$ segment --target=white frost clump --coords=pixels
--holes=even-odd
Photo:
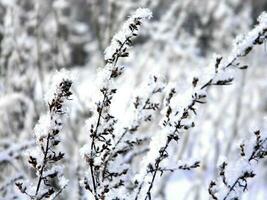
[[[261,13],[261,14],[258,18],[258,22],[263,26],[267,26],[267,12],[265,12]]]
[[[237,37],[235,41],[235,45],[233,50],[233,54],[235,58],[237,55],[237,57],[246,55],[249,50],[250,52],[250,50],[254,44],[255,40],[259,37],[260,34],[264,33],[267,28],[267,13],[265,12],[263,12],[258,18],[258,22],[259,24],[245,36],[243,35]],[[263,42],[264,38],[265,40],[266,35],[259,38],[259,42]]]
[[[51,130],[51,120],[49,115],[47,113],[46,115],[42,115],[39,120],[35,127],[34,128],[34,133],[36,137],[37,141],[40,141],[40,139],[46,137],[47,135]]]
[[[53,8],[58,9],[64,9],[69,6],[69,3],[65,0],[57,0],[53,2]]]
[[[138,8],[132,16],[132,18],[138,18],[143,19],[147,18],[148,19],[152,18],[152,13],[149,9],[145,8]]]
[[[80,155],[83,157],[87,156],[85,155],[90,155],[91,149],[91,148],[89,144],[85,144],[81,149],[80,147]]]

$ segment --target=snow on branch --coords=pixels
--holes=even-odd
[[[119,32],[115,34],[113,38],[112,39],[110,46],[106,48],[105,53],[105,60],[110,63],[114,62],[119,57],[123,57],[128,56],[127,48],[132,45],[132,38],[137,36],[139,31],[140,26],[145,19],[149,19],[152,17],[152,13],[149,9],[143,8],[138,8],[135,12],[123,25]]]
[[[90,109],[90,116],[87,120],[85,128],[88,134],[84,137],[89,141],[81,141],[86,144],[80,149],[80,153],[85,162],[84,175],[82,172],[81,163],[78,164],[75,180],[80,183],[76,189],[80,198],[97,200],[112,199],[123,199],[150,200],[156,198],[155,189],[157,178],[163,174],[180,170],[194,170],[202,165],[200,161],[190,158],[188,162],[183,160],[179,162],[169,159],[175,151],[170,149],[179,143],[182,136],[195,127],[195,120],[199,107],[208,102],[208,89],[214,86],[226,86],[232,84],[234,80],[233,72],[237,69],[244,70],[249,66],[241,65],[239,59],[248,55],[255,46],[263,44],[267,37],[267,14],[263,13],[258,19],[258,25],[245,35],[236,38],[232,52],[225,58],[217,54],[210,64],[213,72],[204,77],[194,77],[188,90],[183,91],[175,85],[166,85],[159,76],[151,76],[147,84],[140,84],[140,90],[133,96],[122,120],[113,113],[113,99],[118,89],[116,82],[124,73],[125,67],[120,65],[120,59],[128,57],[130,48],[134,43],[134,38],[138,36],[142,23],[152,17],[151,10],[144,8],[139,8],[126,21],[112,39],[104,54],[105,65],[96,76],[96,81],[89,82],[97,89],[90,94],[94,104]],[[68,110],[67,104],[71,96],[72,79],[67,72],[61,71],[55,75],[45,97],[48,108],[48,112],[40,116],[38,123],[34,126],[34,136],[36,140],[36,148],[29,150],[28,162],[35,173],[33,180],[29,179],[25,175],[12,178],[0,187],[0,192],[5,192],[7,187],[15,183],[16,188],[28,199],[57,199],[69,182],[64,176],[64,165],[59,164],[64,158],[64,151],[59,150],[58,145],[61,141],[60,137]],[[262,138],[261,133],[257,130],[255,134],[256,138],[255,143],[241,144],[240,149],[241,158],[235,163],[223,162],[219,170],[219,180],[211,182],[208,191],[212,199],[226,200],[238,197],[247,189],[248,179],[255,177],[255,166],[257,162],[267,156],[266,143],[266,138]],[[31,141],[25,144],[7,146],[4,151],[0,152],[0,164],[10,162],[19,157],[22,150],[28,149],[33,145]],[[56,11],[61,11],[70,6],[63,0],[59,0],[52,4]],[[161,111],[160,127],[149,126],[149,122],[158,122],[157,114]],[[6,105],[11,98],[5,98],[2,105]],[[81,122],[80,118],[75,118],[76,122]],[[77,142],[80,142],[80,137],[76,136]],[[142,159],[140,163],[134,162],[138,159]],[[70,37],[68,41],[77,41]],[[147,51],[149,56],[155,53]],[[167,59],[174,60],[172,55]],[[81,128],[77,125],[72,129]],[[60,47],[56,52],[62,52]],[[151,49],[154,45],[148,45]],[[54,58],[54,51],[51,51]],[[89,116],[85,115],[83,119]]]
[[[267,157],[267,138],[262,138],[262,135],[260,131],[255,131],[254,133],[256,138],[254,142],[252,140],[247,142],[247,144],[240,144],[240,157],[237,161],[231,162],[224,161],[219,167],[219,176],[217,181],[211,181],[208,190],[210,195],[212,199],[217,200],[227,200],[234,199],[238,200],[241,196],[248,188],[248,180],[252,178],[256,175],[255,168],[259,161]]]
[[[105,55],[106,65],[102,71],[98,75],[99,90],[102,97],[96,100],[96,112],[87,122],[90,135],[90,143],[84,145],[81,150],[81,154],[85,158],[86,162],[90,168],[90,177],[84,179],[85,188],[91,192],[96,199],[102,199],[106,197],[111,190],[121,187],[123,184],[121,179],[119,178],[127,173],[127,170],[122,170],[117,172],[109,171],[107,167],[109,160],[113,159],[114,153],[116,149],[117,145],[112,142],[117,139],[114,133],[114,128],[117,123],[117,119],[110,113],[110,107],[113,97],[117,91],[117,89],[113,83],[117,78],[121,76],[125,68],[117,65],[119,58],[127,57],[129,55],[128,48],[133,45],[132,39],[138,35],[139,28],[144,20],[152,17],[152,13],[147,9],[139,8],[135,12],[123,25],[121,29],[113,38],[109,47],[105,51]],[[105,181],[111,181],[115,178],[116,183],[108,183]],[[122,138],[117,140],[118,145],[124,136],[122,133]],[[111,152],[113,152],[111,157]],[[88,178],[90,182],[89,184]]]
[[[67,184],[67,180],[63,176],[63,166],[58,165],[57,163],[64,158],[64,153],[56,150],[56,146],[61,142],[59,135],[62,129],[65,116],[68,110],[66,104],[72,94],[71,89],[72,82],[69,76],[66,72],[60,71],[54,77],[51,87],[52,91],[49,91],[46,96],[46,100],[48,100],[48,106],[49,110],[47,114],[41,116],[38,123],[34,129],[37,145],[35,149],[31,150],[28,161],[32,168],[36,171],[37,180],[36,184],[28,185],[22,182],[16,182],[16,185],[21,192],[27,195],[31,199],[36,199],[40,200],[46,198],[52,198],[58,195]],[[54,181],[58,181],[56,185],[53,183]]]
[[[130,114],[127,118],[125,124],[116,127],[115,132],[115,136],[114,141],[110,149],[104,154],[102,163],[103,169],[102,173],[105,181],[108,186],[113,185],[109,178],[114,178],[114,181],[120,181],[122,186],[127,187],[127,179],[124,179],[132,173],[131,165],[134,157],[144,153],[148,150],[142,146],[148,142],[148,136],[142,135],[137,134],[137,132],[143,124],[150,122],[154,119],[155,112],[159,110],[160,104],[159,100],[157,98],[162,92],[164,88],[164,84],[155,76],[150,78],[150,79],[147,85],[143,88],[138,91],[129,109],[128,110]],[[117,166],[121,166],[120,170],[125,172],[125,173],[116,178],[115,173]],[[119,195],[114,191],[108,195],[115,197],[119,198]]]
[[[251,31],[244,38],[241,42],[237,42],[229,58],[225,59],[221,56],[216,56],[212,64],[214,68],[214,73],[205,81],[203,81],[197,77],[192,80],[192,91],[188,90],[185,94],[175,95],[176,88],[173,87],[166,99],[167,105],[164,110],[161,125],[163,132],[156,135],[152,138],[150,145],[150,150],[144,160],[143,164],[147,166],[147,169],[142,170],[136,179],[139,184],[135,199],[147,199],[151,200],[152,196],[151,192],[158,172],[163,172],[161,165],[161,163],[169,157],[168,151],[167,150],[171,142],[178,142],[182,134],[189,129],[193,128],[195,124],[193,118],[197,113],[197,106],[200,105],[205,104],[207,100],[207,89],[212,86],[217,85],[222,86],[232,84],[234,79],[230,68],[246,69],[248,66],[239,66],[238,59],[241,57],[245,56],[252,50],[255,45],[261,45],[267,36],[267,14],[263,13],[258,19],[259,24]],[[161,141],[165,141],[163,146]],[[176,103],[180,101],[180,105]]]
[[[235,43],[236,43],[233,50],[233,55],[236,55],[233,57],[238,57],[247,55],[252,49],[254,45],[258,44],[262,44],[266,39],[267,35],[267,13],[265,12],[263,12],[258,18],[258,20],[257,20],[259,24],[252,30],[246,35],[242,35],[237,37]]]

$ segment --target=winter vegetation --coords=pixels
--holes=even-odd
[[[266,83],[267,71],[266,65],[267,17],[267,3],[263,0],[248,1],[240,0],[197,1],[189,0],[125,0],[121,1],[107,0],[0,0],[0,160],[0,200],[20,199],[24,200],[65,199],[90,200],[183,200],[189,199],[234,200],[267,200],[267,108]]]

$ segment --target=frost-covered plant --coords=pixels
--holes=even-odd
[[[255,168],[259,161],[263,159],[267,156],[267,138],[261,136],[261,132],[259,130],[254,132],[256,138],[255,141],[250,141],[245,144],[244,143],[240,145],[240,158],[234,162],[230,162],[224,161],[219,167],[219,177],[217,181],[211,181],[208,190],[210,195],[212,199],[217,200],[227,200],[234,199],[238,200],[245,191],[248,190],[248,180],[252,178],[256,175]]]
[[[124,128],[122,135],[118,137],[119,136],[114,135],[114,128],[117,120],[110,112],[110,108],[112,99],[117,90],[113,82],[124,72],[124,67],[119,66],[118,63],[119,58],[126,57],[129,55],[128,48],[133,44],[132,39],[137,36],[140,26],[144,20],[152,17],[152,13],[147,9],[139,8],[135,12],[123,25],[121,29],[112,39],[111,45],[105,49],[105,60],[107,63],[103,70],[100,73],[99,78],[101,82],[100,91],[102,94],[102,100],[96,102],[96,108],[97,114],[93,115],[88,121],[88,125],[90,129],[90,137],[91,139],[90,144],[86,144],[81,150],[81,153],[85,158],[90,168],[90,182],[85,178],[84,183],[86,189],[93,193],[95,199],[104,199],[111,189],[115,189],[124,185],[124,181],[120,178],[127,173],[128,169],[122,169],[119,171],[111,171],[108,167],[109,161],[114,159],[119,154],[126,153],[128,149],[117,149],[118,146],[127,132],[133,132],[138,128],[140,120],[149,120],[149,115],[144,119],[144,116],[138,116],[130,127]],[[158,109],[157,104],[153,104],[148,97],[145,102],[141,102],[140,98],[137,98],[135,105],[136,110],[143,110]],[[128,145],[142,142],[139,140],[135,141],[128,141]],[[152,94],[154,94],[162,90],[153,88]],[[155,77],[153,82],[157,82],[157,78]],[[113,184],[111,181],[115,179]]]
[[[21,192],[26,195],[31,199],[35,199],[54,198],[59,195],[62,191],[67,185],[67,181],[63,175],[63,166],[59,165],[58,162],[64,158],[64,153],[56,149],[56,147],[60,142],[60,133],[62,129],[65,116],[67,112],[66,101],[70,100],[72,93],[70,90],[73,81],[62,72],[54,77],[52,88],[47,94],[47,98],[46,99],[48,103],[49,111],[47,114],[41,116],[37,125],[35,126],[34,131],[37,144],[37,147],[30,151],[28,161],[31,166],[34,170],[37,177],[37,181],[28,185],[24,182],[16,182],[16,185]]]
[[[152,199],[152,195],[151,193],[156,177],[159,172],[168,171],[160,164],[169,157],[168,148],[171,142],[178,142],[182,134],[187,130],[194,127],[195,123],[192,117],[196,115],[197,105],[205,104],[207,99],[207,89],[212,86],[217,85],[230,85],[234,79],[232,73],[229,74],[230,68],[246,69],[248,66],[239,66],[238,59],[247,55],[252,49],[254,45],[258,45],[263,43],[267,36],[267,14],[263,13],[258,19],[259,24],[254,29],[237,41],[232,53],[225,61],[221,56],[217,56],[213,65],[214,69],[214,73],[207,80],[199,84],[199,78],[194,78],[192,82],[193,87],[192,91],[188,91],[183,97],[183,104],[177,105],[181,96],[174,96],[175,88],[173,88],[167,98],[167,102],[171,102],[166,106],[161,125],[164,132],[153,137],[150,146],[150,151],[144,159],[144,163],[148,167],[142,171],[138,178],[140,183],[138,189],[137,194],[135,199],[141,198],[142,199]],[[165,141],[163,146],[159,141]]]
[[[241,64],[240,57],[246,57],[255,44],[264,43],[266,36],[266,22],[264,14],[259,18],[260,24],[247,35],[238,37],[233,51],[229,57],[216,56],[210,67],[211,71],[206,77],[196,76],[203,68],[196,66],[207,66],[207,56],[210,52],[219,50],[222,54],[228,51],[229,45],[236,33],[248,28],[250,24],[250,4],[241,0],[219,1],[204,0],[200,2],[187,0],[183,1],[168,0],[140,1],[79,1],[57,0],[53,1],[27,0],[0,1],[1,16],[5,16],[1,22],[0,85],[0,167],[4,169],[0,176],[0,194],[5,199],[22,198],[19,190],[13,191],[14,181],[25,198],[102,199],[166,199],[172,192],[165,189],[173,182],[167,182],[168,175],[187,174],[179,171],[200,168],[189,172],[190,179],[182,177],[176,182],[187,188],[178,187],[182,196],[188,190],[190,196],[209,195],[204,184],[218,156],[239,137],[246,137],[234,131],[243,132],[254,120],[258,125],[265,112],[261,89],[265,89],[264,73],[257,74],[258,70],[253,70],[255,75],[239,82],[245,91],[244,100],[256,92],[255,99],[262,99],[257,102],[252,101],[242,108],[242,103],[238,104],[243,98],[231,90],[239,90],[234,85],[224,90],[231,92],[224,97],[223,88],[217,89],[214,85],[230,85],[236,77],[232,76],[235,68],[246,69],[248,65]],[[66,126],[66,134],[60,134],[61,148],[50,148],[57,153],[64,152],[64,175],[70,179],[70,186],[63,190],[66,181],[63,177],[58,162],[47,162],[42,176],[37,170],[29,176],[25,162],[20,161],[22,153],[33,146],[34,142],[29,138],[36,119],[40,118],[40,122],[50,121],[45,117],[39,116],[45,108],[40,101],[44,89],[43,85],[52,68],[70,68],[78,73],[77,87],[73,88],[73,106]],[[118,25],[125,19],[129,12],[139,6],[150,7],[154,12],[154,18],[149,26],[143,28],[144,32],[137,38],[141,23],[146,18],[151,18],[151,12],[146,9],[138,9],[127,21],[111,41],[111,45],[104,52],[103,48],[107,45]],[[44,157],[47,135],[37,134],[43,142],[38,141],[39,154],[31,151],[29,159],[32,166],[36,162],[41,165],[40,159]],[[232,123],[234,109],[229,104],[222,106],[228,98],[240,107],[240,116]],[[132,44],[136,46],[127,60],[120,59],[129,55],[129,48]],[[255,105],[260,106],[255,117],[250,117]],[[257,59],[249,59],[254,60],[259,69],[264,62]],[[106,64],[97,75],[95,71],[96,66],[102,66]],[[199,109],[200,105],[207,102],[203,113]],[[222,139],[218,133],[222,130],[227,130]],[[56,177],[47,177],[54,169],[56,173]],[[191,87],[182,88],[193,79]],[[219,110],[224,110],[220,116],[215,118]],[[253,88],[246,88],[247,80]],[[233,131],[228,130],[234,122]],[[265,58],[255,53],[256,58]],[[82,126],[87,118],[87,127]],[[80,153],[86,162],[81,162]],[[39,191],[35,194],[40,181]],[[189,182],[189,188],[183,181]],[[127,63],[128,68],[121,67]],[[253,86],[256,79],[256,84],[259,88]],[[230,114],[225,112],[228,108]]]

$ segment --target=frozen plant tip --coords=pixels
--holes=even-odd
[[[152,16],[152,12],[148,9],[144,8],[140,8],[135,11],[135,12],[123,25],[120,31],[116,34],[114,36],[109,47],[106,48],[105,53],[105,60],[108,62],[112,62],[117,59],[118,55],[123,57],[128,56],[127,48],[132,45],[132,39],[138,35],[139,28],[142,23],[145,19],[150,19]]]
[[[52,198],[58,195],[67,185],[62,185],[62,182],[68,183],[63,176],[63,168],[55,163],[57,163],[64,158],[64,153],[56,150],[56,147],[60,142],[59,134],[62,129],[64,117],[67,111],[66,105],[66,101],[69,100],[72,93],[70,90],[72,83],[70,79],[61,77],[61,74],[57,74],[57,76],[62,78],[55,83],[56,88],[53,94],[49,94],[52,98],[50,102],[48,103],[49,111],[46,115],[42,115],[38,123],[35,127],[34,130],[37,142],[37,146],[30,154],[28,161],[31,166],[35,171],[37,176],[37,180],[35,188],[33,186],[29,186],[21,182],[17,182],[16,184],[19,190],[23,193],[27,195],[31,199],[37,199],[39,200],[47,198]]]

